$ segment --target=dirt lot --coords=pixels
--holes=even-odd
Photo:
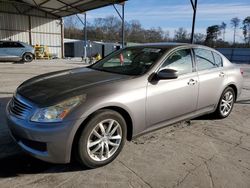
[[[238,100],[231,115],[227,119],[221,120],[208,120],[208,118],[202,118],[190,121],[192,123],[180,123],[146,135],[137,139],[132,142],[128,142],[120,156],[110,165],[94,170],[85,170],[80,168],[77,164],[57,165],[46,163],[32,158],[22,153],[19,149],[10,139],[4,116],[5,105],[12,95],[16,88],[22,81],[39,74],[51,71],[83,66],[80,62],[67,61],[59,62],[36,62],[28,64],[22,64],[0,63],[0,187],[92,187],[136,187],[220,187],[231,188],[250,187],[250,65],[243,65],[245,72],[244,90],[241,96]]]

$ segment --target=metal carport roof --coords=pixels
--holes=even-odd
[[[127,0],[1,0],[1,2],[3,2],[10,3],[14,5],[16,4],[23,5],[29,7],[25,12],[29,12],[33,9],[37,9],[50,14],[56,17],[63,17],[79,13],[82,13],[91,10],[114,4],[118,4],[123,2]]]

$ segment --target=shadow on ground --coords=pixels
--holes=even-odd
[[[235,103],[239,104],[250,104],[250,99],[246,99],[248,100],[240,100]]]
[[[198,117],[192,120],[219,120],[215,115],[211,114],[206,114],[208,115],[205,115]],[[242,105],[249,104],[250,104],[250,99],[245,99],[247,100],[238,100],[234,103],[237,104],[242,104],[240,105],[244,104]]]
[[[9,130],[7,125],[5,111],[6,105],[11,98],[9,97],[0,97],[0,159],[14,154],[16,154],[21,151],[20,150],[17,146],[13,141],[9,133]]]
[[[24,153],[21,153],[16,155],[10,156],[0,160],[0,178],[6,178],[19,176],[23,174],[32,174],[53,173],[71,172],[75,171],[85,171],[89,169],[82,167],[76,162],[75,161],[69,164],[54,164],[45,162],[32,157]]]

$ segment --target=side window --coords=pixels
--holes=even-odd
[[[17,42],[13,42],[12,45],[13,48],[22,48],[23,46],[21,43]]]
[[[218,67],[222,67],[223,66],[222,59],[220,55],[214,52],[213,53],[214,59],[215,61],[215,65]]]
[[[195,54],[196,58],[196,63],[198,71],[206,70],[209,69],[217,67],[214,62],[214,58],[212,52],[208,50],[204,49],[201,49],[197,48],[198,49],[194,49]]]
[[[3,47],[6,48],[11,48],[12,46],[12,42],[3,42]]]
[[[0,41],[0,48],[3,48],[3,42]]]
[[[3,47],[6,48],[20,48],[24,46],[18,42],[3,42]]]
[[[173,69],[178,71],[178,75],[186,74],[188,73],[192,73],[193,67],[192,68],[192,63],[191,50],[189,49],[181,49],[183,50],[179,50],[171,54],[168,58],[163,64],[161,68],[162,69]]]

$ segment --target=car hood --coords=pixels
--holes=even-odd
[[[58,102],[71,97],[79,95],[84,94],[87,88],[97,86],[101,84],[107,83],[119,80],[128,78],[130,76],[116,74],[100,71],[95,70],[87,68],[78,68],[76,69],[66,70],[49,73],[37,76],[26,81],[18,87],[17,92],[20,95],[39,105],[47,106]]]

